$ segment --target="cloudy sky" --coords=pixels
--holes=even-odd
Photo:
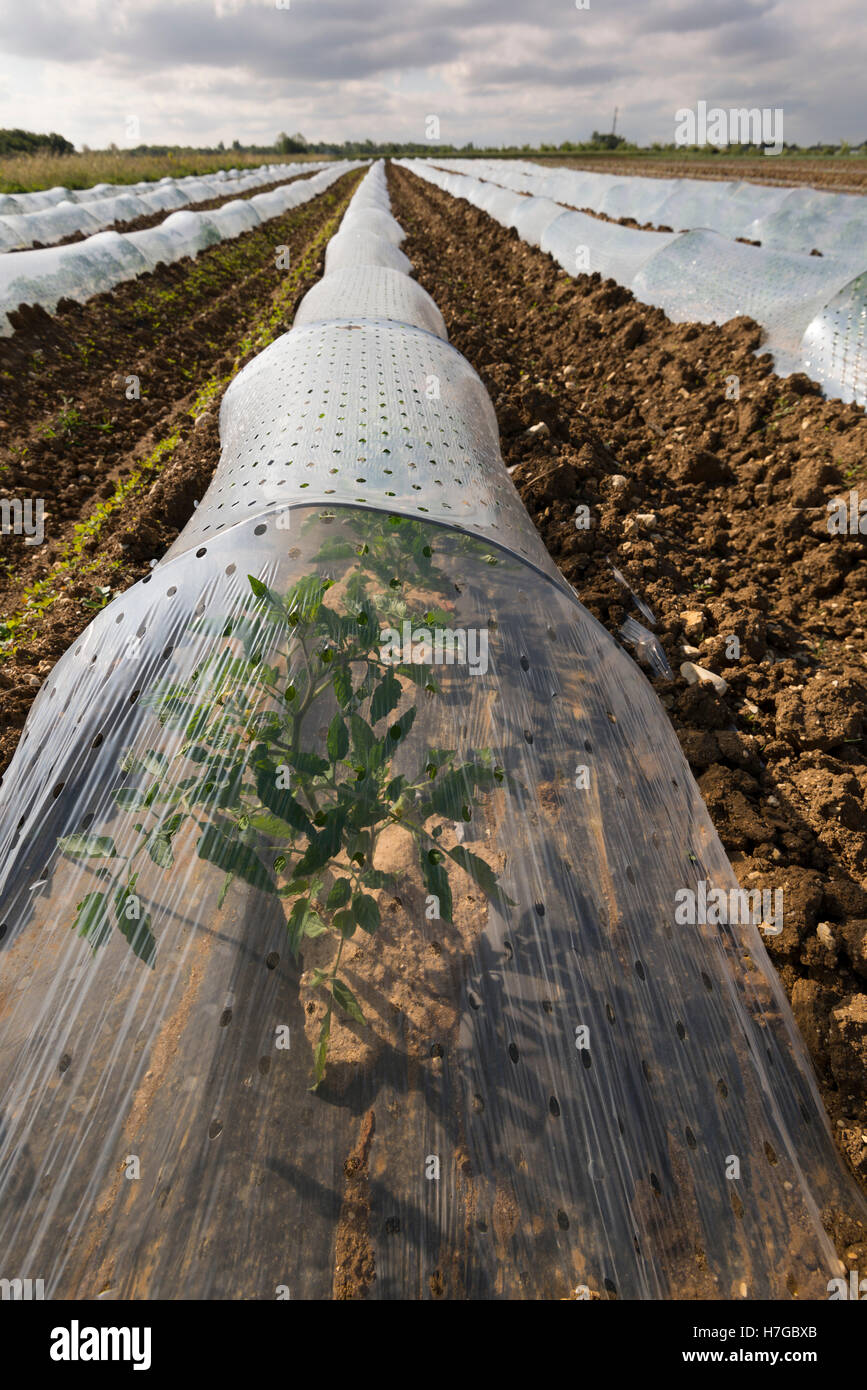
[[[704,100],[715,106],[783,107],[786,139],[799,143],[866,138],[864,0],[579,0],[503,0],[141,0],[0,0],[0,126],[59,131],[79,146],[144,143],[269,143],[280,130],[301,131],[309,139],[422,139],[427,115],[438,114],[443,141],[486,143],[558,141],[610,129],[615,106],[619,109],[617,131],[641,142],[673,139],[676,109]]]

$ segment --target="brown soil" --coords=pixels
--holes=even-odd
[[[840,192],[863,193],[867,190],[867,160],[860,157],[852,158],[780,156],[728,157],[721,155],[704,160],[688,157],[667,159],[654,157],[602,157],[534,156],[532,161],[548,167],[575,168],[610,174],[668,178],[694,178],[729,181],[744,181],[783,186],[808,186]]]
[[[661,311],[638,304],[628,291],[595,275],[570,278],[554,262],[467,204],[390,165],[393,212],[409,234],[405,249],[445,317],[451,340],[479,371],[495,403],[506,464],[551,553],[586,605],[615,637],[628,614],[647,624],[612,571],[612,562],[653,612],[675,678],[654,680],[742,886],[784,890],[784,931],[766,941],[811,1052],[841,1149],[867,1188],[867,675],[864,659],[867,605],[863,536],[829,534],[827,503],[865,480],[867,420],[859,407],[828,401],[805,376],[776,377],[768,356],[755,357],[762,330],[746,318],[718,326],[670,323]],[[678,670],[686,659],[723,676],[728,688],[721,696],[707,682],[689,686]],[[835,1231],[841,1250],[858,1235],[843,1222]],[[739,400],[726,399],[726,378],[739,377]],[[588,508],[589,529],[576,530],[576,506]]]
[[[202,212],[216,209],[233,200],[245,201],[258,193],[266,193],[293,182],[300,178],[310,177],[310,173],[302,173],[295,176],[281,179],[241,193],[232,193],[205,201],[182,205],[170,211],[158,211],[125,221],[119,221],[100,228],[100,232],[111,230],[121,233],[137,232],[160,224],[175,211],[191,211]],[[79,231],[51,243],[34,242],[27,248],[12,248],[10,254],[15,254],[24,250],[43,249],[48,246],[57,247],[86,240],[93,232]]]
[[[239,369],[274,336],[290,327],[299,299],[322,274],[324,247],[361,174],[354,170],[313,201],[237,238],[121,286],[82,305],[63,300],[54,318],[41,309],[19,308],[15,334],[0,341],[0,487],[5,497],[45,499],[45,544],[28,547],[23,536],[3,536],[0,570],[0,611],[7,619],[18,612],[32,585],[48,581],[57,592],[44,608],[28,609],[28,630],[0,672],[0,769],[9,762],[31,702],[47,672],[109,597],[138,580],[175,539],[208,484],[219,457],[218,414],[222,392]],[[146,484],[91,535],[80,533],[162,442],[175,436],[177,442]],[[291,270],[276,270],[274,247],[289,246]],[[216,385],[195,419],[190,411],[208,381]],[[127,376],[140,377],[141,399],[126,400]],[[264,320],[270,336],[251,341]]]

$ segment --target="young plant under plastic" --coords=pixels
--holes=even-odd
[[[141,816],[131,824],[133,843],[121,845],[111,835],[86,832],[63,837],[58,846],[73,858],[118,862],[95,867],[106,888],[88,893],[78,905],[75,926],[95,950],[119,929],[137,956],[153,967],[158,950],[150,913],[136,891],[142,854],[168,873],[175,864],[174,844],[184,826],[198,827],[197,856],[222,871],[219,907],[235,878],[284,902],[290,951],[297,958],[304,940],[332,933],[336,952],[328,970],[315,969],[311,982],[327,999],[314,1060],[313,1089],[324,1079],[334,1003],[351,1019],[366,1023],[359,1001],[340,972],[344,946],[358,928],[373,936],[381,923],[376,891],[397,888],[397,881],[376,860],[384,830],[398,824],[414,838],[424,886],[438,901],[438,916],[452,922],[449,861],[466,870],[489,900],[508,905],[491,865],[461,844],[444,848],[441,835],[447,823],[469,823],[482,794],[510,782],[486,748],[459,762],[454,749],[426,747],[407,774],[394,763],[416,721],[417,704],[408,702],[412,688],[430,700],[442,694],[429,665],[390,662],[381,644],[382,627],[448,626],[450,614],[440,607],[422,610],[404,576],[413,569],[426,600],[448,588],[434,565],[428,527],[403,519],[359,515],[353,541],[334,541],[319,552],[320,563],[357,554],[359,564],[340,587],[323,575],[308,575],[282,595],[248,575],[251,595],[240,617],[202,624],[224,640],[185,682],[159,682],[142,697],[162,726],[183,740],[173,758],[156,748],[127,750],[120,767],[127,780],[113,792],[119,810]],[[322,752],[313,751],[325,701],[332,710]]]

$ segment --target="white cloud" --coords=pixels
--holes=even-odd
[[[615,104],[621,109],[617,129],[642,142],[673,137],[675,111],[702,98],[711,103],[784,107],[788,140],[865,138],[862,65],[856,39],[862,20],[856,0],[730,0],[723,7],[700,0],[591,0],[590,10],[576,10],[569,0],[449,0],[409,7],[405,0],[290,0],[290,9],[277,9],[276,0],[84,0],[0,0],[0,44],[6,57],[0,87],[0,125],[59,131],[78,144],[123,143],[126,116],[137,114],[145,142],[270,141],[278,130],[301,128],[309,138],[421,138],[427,113],[440,114],[444,138],[465,143],[577,139],[608,126]]]

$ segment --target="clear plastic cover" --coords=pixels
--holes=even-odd
[[[867,406],[867,271],[847,284],[837,296],[824,306],[808,325],[803,338],[801,350],[805,370],[816,380],[822,382],[827,394]]]
[[[542,234],[540,244],[542,250],[550,253],[571,274],[596,272],[623,285],[633,285],[642,267],[678,238],[671,234],[641,231],[606,222],[578,212],[565,212],[548,224]]]
[[[242,193],[267,183],[315,172],[325,167],[322,163],[268,165],[243,173],[237,170],[225,171],[203,178],[165,179],[156,184],[145,182],[129,185],[102,185],[75,193],[64,190],[51,190],[52,202],[45,202],[46,195],[5,195],[0,198],[0,249],[25,248],[37,242],[47,246],[77,232],[89,233],[159,210],[169,210],[223,196],[232,191]],[[65,198],[53,198],[56,193],[66,194]]]
[[[814,257],[800,253],[752,247],[724,238],[711,231],[693,231],[676,238],[662,253],[649,258],[635,276],[632,287],[639,300],[661,307],[673,321],[721,322],[745,314],[760,323],[765,331],[761,350],[772,352],[777,370],[782,375],[805,369],[801,344],[807,325],[852,276],[848,266],[831,257]]]
[[[675,226],[695,226],[701,219],[718,228],[669,233],[637,230],[564,208],[547,197],[527,196],[512,206],[491,193],[492,184],[467,173],[448,172],[426,161],[404,161],[405,165],[435,185],[483,209],[552,256],[571,274],[597,272],[631,289],[640,301],[658,306],[675,321],[724,322],[741,314],[754,318],[765,330],[761,351],[770,352],[780,375],[806,370],[832,392],[839,379],[844,399],[863,400],[864,344],[860,300],[846,289],[866,258],[864,199],[797,189],[763,189],[751,184],[732,185],[683,180],[667,192],[651,216],[648,199],[656,180],[639,180],[641,197],[629,204],[628,181],[568,188],[572,170],[504,169],[496,162],[448,161],[449,165],[465,164],[489,176],[573,199],[610,207],[636,207],[638,216]],[[815,258],[808,249],[784,250],[786,242],[823,241],[822,230],[834,253]],[[764,242],[759,248],[731,239],[745,231]],[[765,221],[754,220],[757,205],[768,209]],[[815,237],[805,230],[815,215]],[[613,176],[581,175],[592,181]]]
[[[334,163],[311,177],[244,200],[236,200],[209,212],[180,211],[171,214],[158,226],[133,233],[99,232],[83,241],[60,246],[0,255],[0,333],[7,335],[12,331],[7,315],[22,303],[38,304],[52,313],[61,297],[81,302],[163,262],[171,262],[193,254],[220,240],[231,238],[314,197],[355,165],[351,163]]]
[[[675,179],[615,175],[539,165],[529,161],[436,159],[437,168],[518,191],[615,218],[625,217],[685,231],[707,228],[731,238],[742,236],[782,249],[809,251],[816,247],[826,253],[864,255],[867,226],[867,196],[721,180]]]
[[[371,232],[346,230],[339,233],[331,239],[326,250],[325,273],[361,265],[372,266],[381,266],[407,273],[411,265],[408,257],[388,238]]]
[[[223,401],[221,468],[188,529],[148,577],[101,611],[44,683],[0,789],[0,1263],[15,1275],[43,1278],[50,1298],[568,1298],[580,1287],[603,1298],[818,1298],[841,1269],[818,1213],[828,1203],[864,1211],[837,1158],[807,1058],[754,920],[728,926],[704,911],[684,919],[679,903],[739,890],[663,708],[637,666],[583,608],[544,553],[497,452],[493,410],[473,372],[442,339],[385,318],[357,327],[340,320],[292,330],[246,368]],[[396,436],[425,456],[437,425],[467,449],[473,519],[459,527],[379,491],[354,497],[358,445],[381,466]],[[335,493],[323,501],[304,485],[319,428],[336,454]],[[440,402],[417,385],[411,353],[441,353]],[[256,497],[264,450],[284,469],[285,500]],[[503,542],[484,528],[490,497],[514,497]],[[438,507],[438,457],[417,473],[425,503]],[[225,497],[248,486],[255,500],[221,524]],[[374,442],[367,432],[382,399],[389,405]],[[385,186],[377,165],[366,186]]]
[[[374,205],[363,202],[350,207],[342,223],[342,230],[363,231],[385,237],[396,245],[400,245],[406,234],[390,213]]]
[[[539,248],[542,235],[550,223],[565,214],[562,207],[549,199],[526,196],[516,203],[508,218],[507,225],[515,228],[522,240]]]
[[[352,320],[391,321],[416,327],[440,338],[446,338],[447,334],[441,313],[428,293],[416,282],[400,271],[381,266],[362,265],[345,266],[331,272],[308,292],[296,313],[295,325],[300,328],[314,323],[339,319]]]

